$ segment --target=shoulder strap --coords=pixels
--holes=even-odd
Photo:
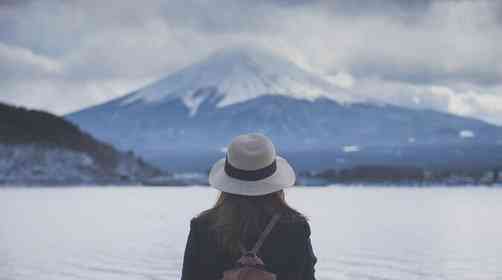
[[[243,255],[251,253],[251,254],[256,255],[266,238],[272,230],[276,223],[279,219],[280,218],[280,214],[274,214],[270,221],[262,233],[252,249],[253,250],[248,251],[244,248],[242,244],[240,244],[241,251]]]

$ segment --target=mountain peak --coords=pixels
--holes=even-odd
[[[281,55],[263,48],[249,47],[233,47],[219,50],[200,62],[191,65],[137,91],[125,98],[122,104],[128,104],[139,101],[146,103],[164,102],[179,98],[190,110],[191,116],[197,112],[197,108],[211,95],[221,97],[216,107],[221,107],[250,100],[262,95],[282,95],[298,99],[313,101],[318,98],[322,97],[342,102],[351,102],[351,96],[320,75],[307,71]],[[201,90],[207,93],[200,95]]]

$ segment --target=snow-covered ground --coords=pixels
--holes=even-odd
[[[287,198],[293,206],[306,213],[311,218],[312,240],[318,259],[317,279],[502,279],[502,225],[499,221],[502,216],[502,189],[476,188],[437,188],[429,189],[407,188],[296,188],[288,190]],[[0,280],[117,279],[179,279],[183,253],[190,217],[212,204],[217,194],[213,189],[201,187],[169,188],[138,188],[130,187],[80,188],[0,188]]]

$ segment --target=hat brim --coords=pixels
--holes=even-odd
[[[233,178],[227,175],[224,169],[225,165],[225,158],[220,159],[212,167],[209,174],[209,184],[213,187],[221,191],[234,194],[254,196],[264,195],[275,192],[294,185],[296,178],[295,173],[292,167],[284,158],[277,156],[276,158],[277,168],[274,174],[264,179],[255,181],[246,181]]]

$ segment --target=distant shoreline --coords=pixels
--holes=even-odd
[[[486,184],[457,184],[435,183],[429,183],[415,184],[409,183],[405,184],[395,183],[376,183],[367,182],[363,183],[334,183],[322,185],[296,185],[292,188],[306,188],[304,189],[313,188],[498,188],[502,187],[502,183]],[[88,183],[86,184],[0,184],[0,189],[4,189],[11,188],[9,189],[20,188],[28,189],[43,188],[59,189],[74,188],[188,188],[192,187],[209,188],[210,186],[201,184],[185,185],[159,185],[137,184],[129,184],[125,183],[117,184],[93,184]]]

